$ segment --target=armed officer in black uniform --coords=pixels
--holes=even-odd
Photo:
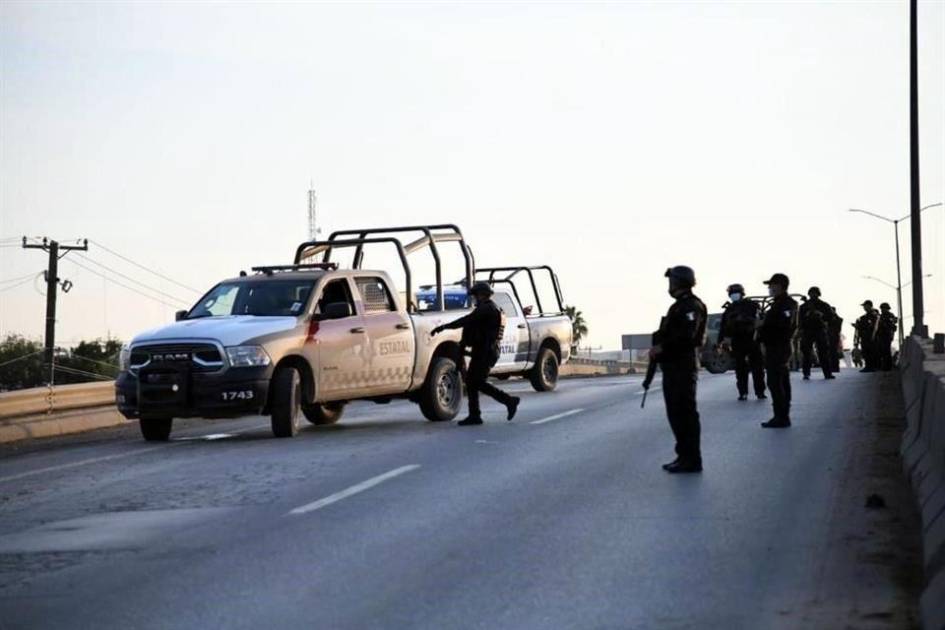
[[[702,471],[700,440],[701,430],[697,408],[696,393],[698,366],[697,352],[704,342],[707,311],[702,301],[692,294],[692,288],[695,284],[694,270],[685,266],[676,266],[666,271],[665,275],[669,280],[669,294],[676,299],[661,322],[660,329],[654,337],[655,345],[650,351],[650,360],[659,361],[663,374],[662,381],[664,398],[669,422],[676,440],[677,459],[663,466],[668,473],[696,473]]]
[[[885,371],[892,371],[893,361],[891,346],[896,333],[898,323],[898,319],[892,312],[889,303],[881,303],[880,307],[880,311],[875,340],[877,359],[877,368]]]
[[[843,318],[836,312],[836,307],[831,307],[833,316],[828,325],[828,343],[831,349],[831,357],[832,359],[831,372],[835,374],[840,372],[840,359],[843,354],[842,337],[842,330]]]
[[[865,365],[861,372],[873,372],[877,370],[876,336],[879,322],[879,316],[871,300],[866,300],[861,304],[865,313],[859,317],[853,325],[856,331],[855,340],[855,346],[858,345]]]
[[[491,369],[497,362],[500,355],[500,346],[506,323],[505,315],[492,299],[493,291],[491,285],[485,282],[477,282],[468,290],[476,302],[475,309],[467,315],[449,323],[438,326],[432,330],[430,334],[435,335],[445,330],[462,328],[461,347],[470,349],[470,363],[464,374],[468,398],[469,416],[457,424],[464,426],[483,424],[479,400],[479,392],[485,393],[507,407],[507,420],[512,420],[516,413],[520,399],[504,392],[488,382],[488,376]]]
[[[821,290],[815,286],[808,290],[809,299],[799,307],[799,320],[801,331],[801,349],[803,357],[802,367],[804,380],[810,380],[813,350],[816,346],[818,360],[825,379],[835,379],[832,373],[833,357],[828,339],[828,329],[831,325],[834,314],[831,306],[821,299]]]
[[[739,402],[748,399],[748,375],[752,373],[755,396],[759,399],[766,399],[763,359],[759,344],[755,338],[760,306],[757,302],[745,298],[745,290],[741,284],[732,284],[727,289],[729,299],[722,316],[718,335],[719,345],[730,351],[735,362],[736,382]]]
[[[769,287],[769,293],[773,299],[769,305],[759,330],[761,340],[764,345],[768,387],[771,394],[774,417],[761,425],[765,428],[786,428],[791,426],[790,415],[791,396],[790,363],[792,352],[792,340],[796,331],[797,309],[797,302],[788,295],[789,279],[785,274],[775,273],[766,283]]]

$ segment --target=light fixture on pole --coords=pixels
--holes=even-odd
[[[850,208],[849,212],[860,213],[894,224],[897,281],[897,306],[900,317],[899,322],[899,340],[901,345],[904,337],[903,322],[903,310],[901,296],[902,285],[898,226],[899,222],[906,220],[911,218],[911,213],[898,219],[891,219],[887,217],[867,210]],[[919,211],[919,214],[929,208],[942,206],[942,202],[939,202],[922,207]]]

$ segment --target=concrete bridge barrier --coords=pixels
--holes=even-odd
[[[922,625],[926,628],[945,628],[945,354],[933,352],[933,342],[912,337],[906,341],[900,356],[900,370],[906,410],[907,429],[904,434],[901,448],[904,470],[909,478],[922,515],[924,562],[926,585],[921,601]]]

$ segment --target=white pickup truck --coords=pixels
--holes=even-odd
[[[270,416],[273,435],[290,438],[298,432],[303,417],[313,424],[334,424],[341,416],[346,402],[364,398],[382,403],[401,396],[418,403],[424,416],[431,421],[451,420],[458,414],[463,395],[460,368],[464,360],[457,330],[432,337],[431,329],[465,314],[469,309],[447,309],[442,284],[438,282],[433,307],[420,311],[412,290],[408,254],[428,248],[437,260],[437,280],[441,279],[437,243],[457,242],[466,259],[467,283],[474,277],[474,262],[458,228],[450,225],[361,230],[355,239],[336,232],[328,241],[311,241],[298,246],[294,265],[262,267],[218,283],[188,311],[180,311],[176,323],[139,334],[121,351],[121,371],[116,381],[116,400],[119,411],[129,418],[138,418],[145,440],[168,440],[174,417],[234,417],[262,413]],[[363,246],[393,244],[404,268],[407,291],[401,297],[387,272],[359,269]],[[353,269],[341,269],[329,259],[332,251],[355,247]],[[369,237],[374,233],[395,233],[417,231],[422,238],[406,245],[394,237]],[[507,356],[514,371],[524,368],[514,355]],[[302,262],[321,255],[321,262]]]

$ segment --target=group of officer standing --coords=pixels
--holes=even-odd
[[[729,298],[720,323],[718,346],[730,352],[734,360],[739,401],[748,400],[750,375],[757,399],[766,399],[766,388],[772,400],[773,417],[760,425],[769,429],[790,428],[791,388],[790,375],[795,339],[799,337],[803,378],[810,380],[815,349],[825,379],[832,380],[840,368],[839,364],[842,353],[842,320],[832,306],[823,300],[818,286],[811,287],[800,305],[789,293],[790,278],[782,273],[775,273],[766,282],[770,298],[763,303],[746,297],[742,284],[731,284],[727,290]],[[674,300],[654,337],[649,359],[659,363],[663,374],[663,390],[668,419],[676,441],[676,459],[662,467],[669,473],[694,473],[702,471],[700,440],[701,429],[696,401],[696,387],[699,364],[698,355],[705,338],[707,311],[704,303],[691,292],[696,283],[693,268],[677,265],[666,271],[670,294]],[[871,301],[863,303],[866,312],[854,325],[866,365],[865,372],[892,368],[891,344],[895,333],[897,320],[884,302],[879,312],[873,310]]]

